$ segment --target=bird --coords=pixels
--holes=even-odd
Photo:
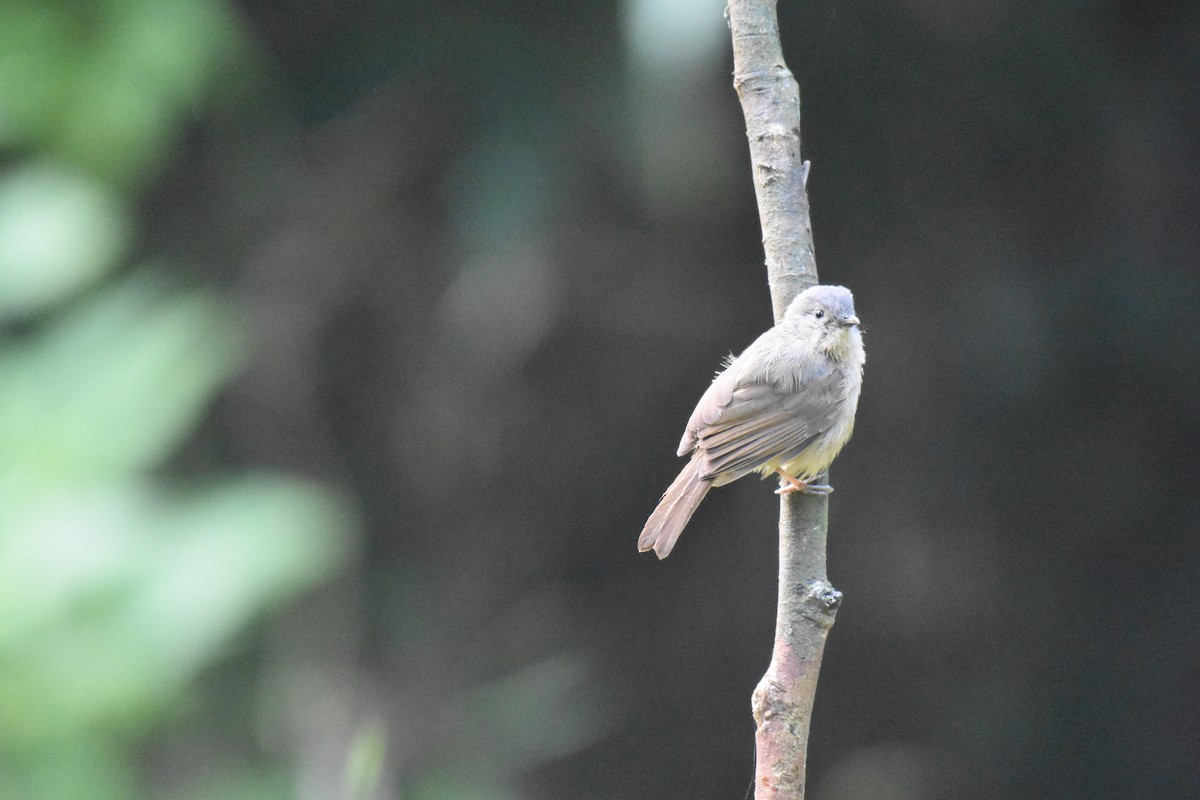
[[[736,357],[729,357],[699,401],[686,426],[677,454],[690,460],[666,491],[637,539],[639,552],[654,551],[660,560],[668,556],[701,501],[712,487],[725,485],[753,472],[780,477],[778,493],[829,494],[833,487],[817,481],[851,437],[862,384],[865,353],[852,293],[843,286],[815,285],[801,292],[790,302],[782,318]]]

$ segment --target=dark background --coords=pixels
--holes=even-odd
[[[377,743],[376,797],[575,798],[743,797],[753,774],[750,694],[769,661],[774,622],[777,506],[768,483],[747,480],[711,494],[668,561],[635,553],[639,528],[681,463],[672,455],[685,420],[724,354],[739,351],[772,322],[749,164],[720,3],[278,2],[236,5],[236,48],[162,160],[135,189],[140,253],[167,255],[172,281],[216,288],[238,311],[247,360],[164,470],[180,479],[218,469],[276,469],[333,488],[358,518],[349,555],[340,571],[255,624],[197,676],[189,700],[138,739],[140,785],[175,793],[233,765],[271,764],[280,788],[238,796],[338,797],[348,755]],[[846,598],[826,650],[808,758],[813,800],[1184,798],[1200,794],[1200,507],[1196,490],[1200,100],[1200,5],[1150,2],[841,2],[780,4],[785,56],[802,85],[803,136],[820,279],[853,289],[869,355],[856,435],[834,468],[828,574]]]

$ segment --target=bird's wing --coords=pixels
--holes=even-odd
[[[754,382],[733,386],[725,403],[718,407],[716,403],[723,399],[725,387],[713,394],[714,405],[706,406],[703,399],[692,419],[698,423],[694,433],[697,447],[704,453],[704,479],[721,478],[721,483],[734,480],[774,460],[785,462],[793,459],[805,450],[817,436],[831,428],[837,421],[839,383],[835,372],[822,370],[803,377],[796,388],[769,382]]]
[[[698,435],[719,420],[730,404],[737,385],[738,370],[731,365],[714,379],[699,401],[688,422],[677,452],[677,456],[684,456],[692,452],[698,444]]]

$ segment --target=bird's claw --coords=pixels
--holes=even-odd
[[[832,486],[825,484],[808,482],[794,478],[780,471],[783,485],[774,492],[778,495],[785,495],[795,493],[823,496],[829,495],[833,490]]]
[[[833,492],[833,487],[826,484],[804,484],[803,488],[791,485],[781,487],[774,492],[778,495],[784,495],[796,493],[812,495],[826,496]]]

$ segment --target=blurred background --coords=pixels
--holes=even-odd
[[[772,322],[748,160],[721,0],[233,2],[217,0],[0,1],[0,798],[519,800],[745,796],[754,770],[750,694],[769,661],[774,622],[777,506],[769,484],[746,480],[712,494],[667,562],[635,553],[637,531],[681,464],[673,454],[683,424],[724,354],[739,351]],[[782,2],[785,55],[802,82],[804,144],[821,279],[854,289],[870,355],[856,436],[834,469],[829,576],[847,596],[826,650],[810,749],[810,797],[821,800],[1200,797],[1200,495],[1197,491],[1200,197],[1200,5],[1183,2]]]

